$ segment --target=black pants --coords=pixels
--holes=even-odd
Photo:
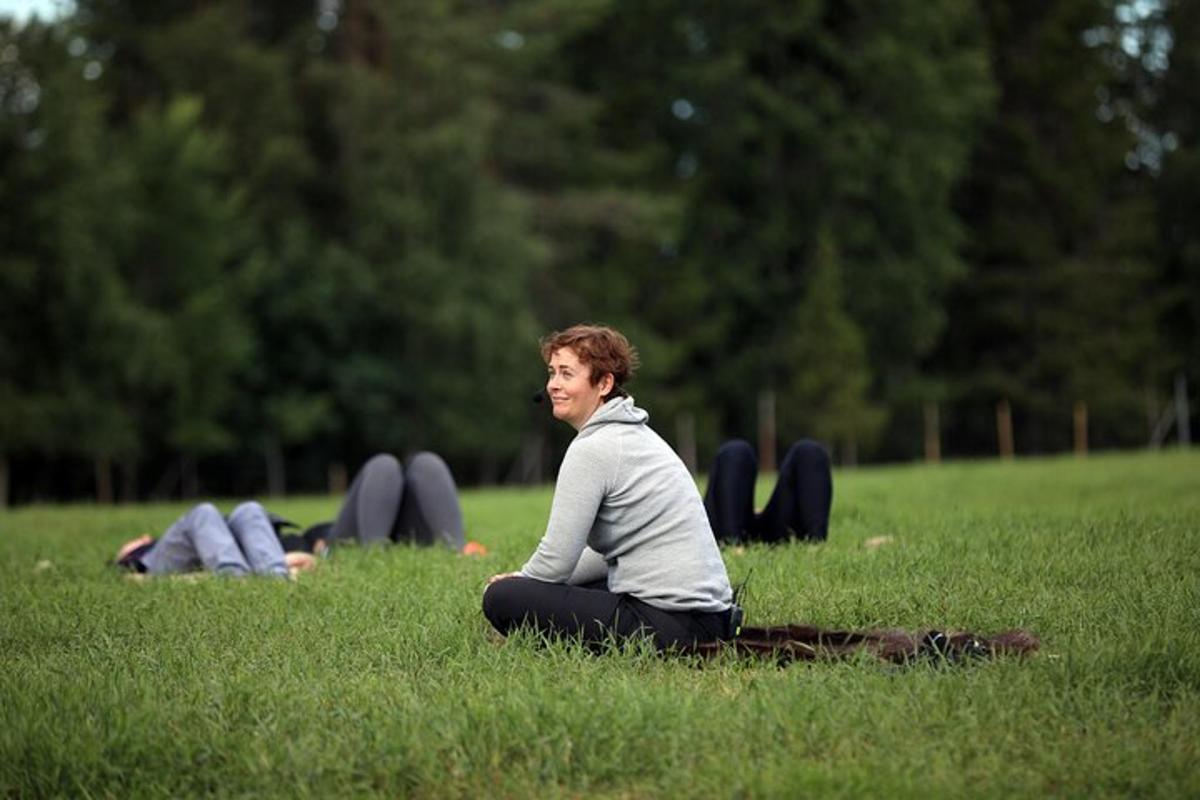
[[[733,440],[721,445],[711,471],[704,502],[711,526],[719,542],[780,542],[794,537],[811,541],[826,540],[832,499],[832,477],[828,454],[820,444],[811,440],[800,440],[789,448],[779,468],[777,483],[766,507],[759,515],[754,512],[754,491],[757,475],[757,456],[750,444],[743,440]]]
[[[548,583],[529,578],[515,577],[498,581],[488,586],[483,599],[483,612],[496,630],[505,635],[523,623],[548,636],[578,639],[597,650],[609,641],[649,636],[660,651],[732,638],[730,612],[672,612],[656,608],[631,596],[609,592],[604,582],[577,586]]]

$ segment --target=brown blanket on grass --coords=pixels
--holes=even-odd
[[[967,632],[909,631],[896,629],[852,630],[827,629],[808,625],[781,625],[768,627],[744,627],[735,639],[696,645],[695,653],[711,657],[731,650],[740,655],[751,655],[786,662],[843,659],[865,653],[886,662],[906,663],[925,658],[951,662],[1002,655],[1025,655],[1036,651],[1040,645],[1038,637],[1027,631],[1015,629],[988,636],[982,636]]]

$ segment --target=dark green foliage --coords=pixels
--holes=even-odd
[[[117,393],[131,376],[125,353],[137,340],[136,313],[129,306],[127,289],[118,272],[116,245],[110,233],[109,204],[125,199],[122,168],[108,161],[109,150],[103,125],[104,97],[84,75],[85,60],[62,56],[72,30],[32,24],[18,30],[6,24],[0,34],[3,112],[0,116],[0,197],[3,246],[0,260],[0,452],[75,452],[89,455],[112,454],[137,448],[136,421],[119,405]]]
[[[1008,399],[1015,409],[1017,448],[1024,451],[1061,450],[1071,445],[1071,404],[1088,403],[1097,441],[1106,445],[1142,443],[1148,434],[1143,408],[1145,393],[1160,377],[1157,326],[1162,299],[1154,292],[1154,226],[1147,178],[1125,165],[1137,137],[1111,107],[1122,107],[1116,95],[1123,78],[1115,57],[1119,43],[1100,39],[1098,32],[1113,24],[1112,10],[1089,0],[1048,5],[1021,1],[985,4],[993,69],[999,88],[996,111],[973,156],[971,168],[957,202],[970,233],[964,250],[973,275],[959,284],[949,304],[951,324],[942,348],[958,409],[976,409],[973,425],[986,427],[988,411],[997,400]],[[974,435],[960,423],[949,433],[949,442],[970,440]]]
[[[1200,227],[1196,223],[1200,202],[1200,10],[1195,3],[1172,0],[1163,4],[1163,17],[1152,22],[1163,24],[1162,28],[1150,28],[1151,36],[1162,36],[1167,30],[1173,43],[1169,53],[1169,68],[1155,73],[1159,100],[1153,118],[1160,130],[1166,150],[1162,156],[1162,172],[1157,183],[1157,217],[1161,230],[1162,253],[1169,301],[1167,333],[1173,345],[1171,351],[1185,370],[1193,387],[1200,386]]]
[[[870,447],[878,437],[886,418],[883,409],[872,405],[869,399],[870,372],[862,332],[846,313],[840,263],[827,234],[821,234],[818,244],[818,251],[807,293],[791,316],[792,326],[774,350],[785,364],[805,364],[805,369],[785,371],[779,399],[782,437],[786,440],[813,437],[829,443],[840,461],[855,463],[859,446]]]
[[[716,398],[728,415],[724,422],[746,434],[753,429],[755,388],[783,384],[800,371],[833,369],[836,359],[811,342],[807,354],[820,360],[814,365],[779,358],[777,343],[796,336],[795,312],[811,280],[822,230],[837,252],[845,286],[845,310],[864,333],[872,396],[894,400],[939,335],[942,316],[940,298],[947,279],[959,271],[957,225],[945,202],[962,169],[969,139],[991,90],[973,8],[959,4],[809,3],[787,8],[765,4],[749,9],[716,3],[677,22],[693,53],[680,70],[678,92],[697,112],[679,121],[677,171],[686,187],[688,209],[680,256],[693,264],[692,279],[705,281],[710,289],[689,314],[705,326],[694,341],[691,361],[714,375]]]
[[[74,14],[53,24],[4,25],[0,59],[0,485],[9,459],[18,459],[16,496],[111,492],[112,464],[120,464],[122,493],[261,492],[322,485],[329,464],[353,468],[371,451],[431,448],[445,453],[462,481],[545,476],[568,432],[551,433],[525,402],[543,378],[535,347],[539,332],[584,320],[616,324],[640,347],[644,368],[631,388],[664,436],[695,434],[702,463],[722,437],[755,435],[759,393],[776,392],[780,436],[828,439],[839,459],[911,458],[919,453],[921,407],[938,400],[949,454],[993,453],[995,401],[1013,403],[1019,452],[1069,447],[1073,403],[1088,403],[1094,445],[1141,444],[1180,367],[1200,386],[1195,233],[1195,15],[1188,4],[894,2],[714,3],[533,0],[495,5],[446,0],[397,4],[79,0]]]

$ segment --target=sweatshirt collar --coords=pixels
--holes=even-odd
[[[613,424],[644,424],[649,418],[648,413],[634,404],[634,399],[630,396],[626,396],[609,400],[601,405],[587,420],[579,432],[581,434],[604,425]]]

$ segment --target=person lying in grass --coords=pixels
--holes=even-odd
[[[622,333],[605,326],[577,325],[542,340],[542,355],[549,372],[546,388],[554,416],[578,430],[561,464],[546,532],[534,553],[519,571],[492,576],[483,596],[483,614],[502,636],[524,623],[547,635],[577,637],[590,645],[648,635],[660,651],[729,639],[735,636],[738,616],[727,572],[694,481],[679,457],[647,424],[648,416],[622,388],[637,367],[636,352]]]
[[[454,480],[446,463],[434,453],[420,451],[402,465],[393,455],[379,454],[370,458],[354,479],[336,520],[312,526],[303,535],[283,534],[282,530],[295,525],[265,511],[259,503],[251,502],[241,504],[226,518],[209,502],[190,509],[158,539],[146,535],[123,544],[114,563],[144,575],[172,574],[207,570],[215,574],[236,575],[259,574],[285,576],[313,568],[332,542],[354,541],[365,544],[402,540],[424,546],[440,543],[468,556],[487,553],[480,543],[465,541],[463,519]]]
[[[201,503],[182,515],[157,539],[147,535],[128,541],[119,549],[114,563],[138,574],[155,576],[193,572],[205,570],[218,575],[233,576],[262,575],[286,578],[317,565],[312,551],[323,552],[325,543],[317,537],[285,536],[292,551],[286,552],[277,528],[291,524],[269,514],[258,502],[246,502],[239,505],[225,518],[212,503]]]

